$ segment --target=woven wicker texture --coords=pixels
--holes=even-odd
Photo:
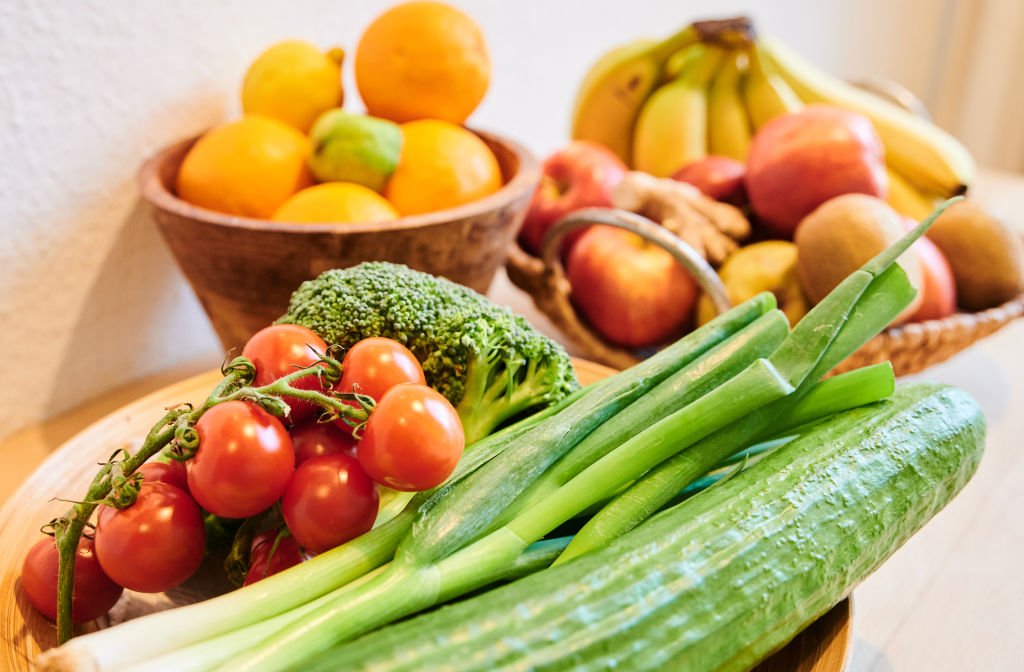
[[[1024,293],[1014,299],[994,308],[976,313],[958,313],[942,319],[891,327],[877,336],[833,370],[832,374],[890,360],[897,376],[916,373],[945,360],[983,338],[990,335],[1024,314]],[[506,262],[507,271],[512,283],[529,294],[538,308],[590,359],[617,368],[629,367],[641,359],[636,353],[609,343],[591,329],[575,311],[570,300],[570,288],[560,266],[549,264],[523,250],[517,243],[513,243]]]

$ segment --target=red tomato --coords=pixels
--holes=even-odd
[[[123,592],[123,588],[110,579],[103,571],[95,555],[93,540],[83,537],[79,542],[75,561],[74,584],[72,599],[72,621],[77,624],[91,621],[105,614],[117,601]],[[53,537],[47,537],[37,542],[29,551],[23,563],[21,578],[22,588],[33,607],[52,620],[56,620],[59,555]]]
[[[430,387],[424,385],[404,384],[395,387],[385,393],[370,416],[363,435],[357,447],[357,455],[360,463],[373,480],[398,490],[407,491],[422,491],[439,485],[451,474],[462,454],[465,443],[464,432],[458,415],[448,400]]]
[[[253,362],[256,370],[254,385],[264,386],[280,378],[317,362],[318,358],[310,348],[310,346],[322,354],[326,352],[327,346],[323,339],[307,328],[297,325],[282,324],[267,327],[253,335],[245,345],[242,354]],[[289,417],[291,422],[297,423],[312,417],[322,410],[319,406],[307,401],[284,397],[291,410]],[[317,377],[310,375],[291,384],[299,389],[320,390],[321,386]]]
[[[378,510],[379,496],[375,485],[354,457],[344,454],[334,454],[309,459],[297,469],[282,499],[282,511],[286,524],[298,543],[312,553],[327,551],[372,529]]]
[[[278,530],[268,530],[257,535],[253,540],[250,556],[250,568],[247,574],[243,585],[249,585],[300,563],[303,559],[298,545],[293,536],[285,535],[280,538],[275,549],[273,545],[278,535]]]
[[[105,573],[117,583],[131,590],[148,593],[163,592],[181,584],[195,572],[203,559],[205,534],[201,512],[193,499],[179,488],[163,483],[143,483],[135,503],[128,508],[120,509],[104,506],[100,507],[95,538],[96,555]]]
[[[332,424],[311,422],[292,429],[290,433],[295,455],[295,462],[296,468],[310,458],[330,454],[344,453],[354,456],[357,442],[351,435],[340,430]]]
[[[142,465],[138,471],[142,474],[144,482],[159,482],[168,484],[179,488],[186,492],[189,492],[187,479],[187,469],[184,463],[173,459],[170,463],[154,462],[149,462]]]
[[[414,383],[425,384],[424,374],[420,363],[408,348],[394,340],[381,337],[371,337],[358,342],[349,349],[342,361],[342,377],[338,388],[340,392],[351,393],[358,385],[358,391],[378,401],[388,389],[402,383]],[[342,429],[350,433],[352,429],[351,425],[340,419],[335,423]]]
[[[199,436],[199,447],[195,455],[188,463],[188,483],[190,492],[205,510],[224,518],[245,518],[266,510],[278,500],[288,484],[294,469],[294,455],[291,440],[283,425],[273,416],[254,404],[240,401],[229,401],[214,406],[203,414],[195,426]]]

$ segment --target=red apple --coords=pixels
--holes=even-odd
[[[956,312],[957,300],[955,279],[950,264],[938,246],[926,237],[920,237],[912,246],[918,256],[922,272],[921,302],[917,310],[908,318],[907,322],[918,322],[948,317]],[[919,223],[909,217],[903,217],[904,228],[909,231]]]
[[[747,168],[744,164],[731,158],[722,156],[707,156],[685,166],[672,175],[673,179],[694,185],[708,197],[738,206],[742,206],[748,203],[744,183]]]
[[[763,126],[752,140],[747,163],[746,189],[752,206],[761,223],[777,236],[790,238],[801,220],[820,205],[836,196],[849,193],[861,193],[884,198],[888,185],[884,162],[884,148],[869,118],[852,112],[824,105],[811,105],[799,111],[777,117]]]
[[[698,293],[695,281],[671,255],[659,247],[630,232],[607,226],[592,226],[568,253],[567,273],[575,306],[595,329],[609,341],[628,347],[641,347],[659,344],[678,334],[691,320]]]
[[[611,207],[611,193],[624,176],[628,169],[618,156],[604,146],[588,141],[576,140],[547,158],[543,163],[540,183],[533,196],[519,236],[520,242],[527,251],[539,255],[543,236],[554,223],[576,210],[588,207]],[[582,234],[581,230],[569,234],[564,244],[565,249],[569,249]]]

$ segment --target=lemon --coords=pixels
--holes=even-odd
[[[809,307],[797,276],[797,247],[791,241],[767,240],[742,247],[728,257],[717,273],[724,284],[731,304],[737,305],[764,291],[770,291],[775,295],[778,308],[784,312],[791,325],[795,325],[807,312]],[[710,299],[704,294],[698,302],[697,325],[701,326],[712,320],[717,313]]]
[[[320,114],[327,110],[341,106],[344,98],[341,76],[341,63],[345,53],[340,49],[333,49],[325,53],[313,45],[302,41],[293,40],[278,43],[266,50],[251,64],[244,78],[242,89],[242,106],[245,113],[261,114],[281,120],[306,133]]]
[[[247,115],[240,119],[218,126],[204,134],[187,153],[175,179],[178,196],[191,203],[224,213],[260,218],[268,217],[289,197],[313,182],[306,162],[310,148],[308,138],[291,126],[275,119],[257,115]]]
[[[398,163],[403,140],[401,128],[393,122],[369,116],[353,114],[336,109],[326,112],[317,119],[310,133],[312,146],[309,164],[315,177],[322,182],[336,181],[357,183],[379,192],[383,189]]]
[[[339,223],[391,221],[397,218],[398,214],[392,205],[377,193],[362,185],[343,182],[330,182],[307,188],[297,193],[289,199],[273,214],[272,219],[276,221],[308,223]]]

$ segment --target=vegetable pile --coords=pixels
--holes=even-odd
[[[393,403],[409,412],[432,405],[424,396],[402,407],[410,389],[448,404],[443,395],[411,380],[372,397],[377,380],[344,385],[366,336],[397,336],[426,364],[423,335],[454,334],[459,309],[443,302],[412,271],[377,264],[327,274],[300,289],[284,322],[303,322],[329,340],[356,341],[342,362],[317,352],[317,361],[262,387],[250,388],[243,372],[260,371],[260,356],[236,360],[192,433],[181,429],[176,444],[193,450],[188,480],[214,442],[200,426],[218,408],[274,409],[310,400],[325,410],[320,419],[355,426],[356,458],[345,462],[350,472],[417,494],[391,496],[369,528],[342,541],[327,533],[346,526],[316,515],[316,534],[304,535],[289,518],[291,489],[320,491],[337,478],[345,452],[311,458],[296,469],[280,501],[290,536],[260,529],[249,554],[254,566],[264,562],[266,579],[232,593],[73,639],[42,657],[49,669],[147,670],[420,669],[489,670],[508,665],[532,669],[621,666],[630,669],[748,669],[835,604],[955,495],[972,474],[981,456],[985,424],[976,403],[957,389],[932,385],[895,387],[891,367],[879,365],[822,380],[831,369],[888,324],[915,294],[895,260],[931,223],[932,217],[847,279],[792,329],[767,292],[727,312],[631,369],[581,389],[472,443],[453,467],[418,468],[448,442],[437,417],[437,434],[387,421]],[[504,420],[563,395],[569,386],[551,388],[550,397],[510,412],[520,371],[539,371],[528,358],[518,367],[477,356],[487,330],[466,331],[460,368],[443,360],[464,382],[482,371],[489,390],[503,389]],[[63,559],[77,518],[54,522]],[[111,482],[131,472],[133,457],[105,466]],[[294,544],[319,554],[282,572],[272,565],[300,557]],[[491,350],[504,356],[526,346],[512,338]],[[347,515],[353,508],[340,497],[322,510]],[[351,304],[373,286],[379,294],[353,313]],[[468,381],[455,401],[464,420],[476,408],[464,404]],[[488,311],[473,312],[467,293],[467,325],[485,321]],[[450,608],[430,608],[473,594]],[[70,559],[62,565],[61,582],[67,582]],[[423,369],[428,383],[439,361]],[[297,477],[312,464],[306,485]]]

